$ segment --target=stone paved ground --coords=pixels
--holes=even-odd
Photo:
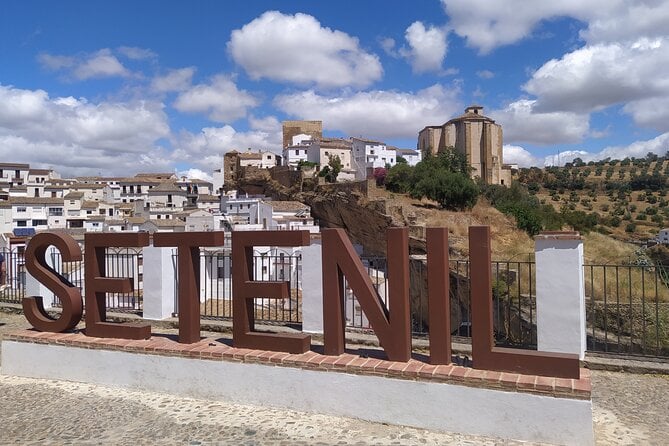
[[[121,390],[86,384],[0,376],[0,444],[109,444],[120,445],[165,444],[206,445],[213,444],[268,445],[356,444],[363,445],[431,445],[454,444],[459,445],[528,444],[517,442],[506,442],[485,437],[438,432],[366,422],[358,420],[220,402],[176,397],[167,394]],[[669,437],[669,377],[593,371],[593,398],[596,439],[598,445],[627,444],[666,444]],[[23,316],[0,312],[0,333],[27,326]]]

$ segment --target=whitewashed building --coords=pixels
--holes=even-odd
[[[297,201],[262,201],[252,207],[250,215],[250,223],[262,225],[262,229],[275,230],[306,230],[312,233],[317,233],[321,231],[311,215],[309,206]]]
[[[352,144],[352,155],[356,171],[356,179],[366,179],[369,170],[376,168],[386,167],[387,165],[394,166],[396,163],[397,154],[395,149],[382,142],[373,140],[358,138],[351,138]]]
[[[408,165],[413,166],[419,163],[422,159],[422,155],[420,151],[411,149],[405,149],[395,148],[397,157],[401,157],[406,160]]]
[[[308,151],[313,139],[309,135],[303,134],[299,134],[292,137],[292,144],[283,148],[283,164],[287,166],[296,167],[298,166],[300,162],[308,162]]]
[[[281,157],[273,152],[269,151],[263,151],[259,150],[256,152],[250,151],[245,152],[241,152],[238,154],[240,167],[247,167],[249,166],[267,169],[274,167],[280,164]]]
[[[28,176],[30,168],[29,164],[17,163],[0,163],[0,182],[9,184],[11,185],[22,184],[28,181]]]

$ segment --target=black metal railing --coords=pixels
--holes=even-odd
[[[23,250],[12,249],[14,250],[0,250],[3,261],[0,267],[0,302],[16,303],[20,303],[25,294],[26,277],[24,253]]]
[[[109,248],[106,253],[105,260],[106,277],[128,277],[132,279],[133,289],[130,293],[106,293],[106,305],[107,309],[120,312],[141,312],[143,308],[143,259],[141,251],[130,248],[116,249]],[[1,251],[5,259],[6,285],[0,292],[0,302],[20,303],[26,292],[26,277],[25,260],[23,250]],[[84,261],[63,262],[60,252],[53,250],[48,250],[45,257],[47,264],[64,277],[66,281],[80,289],[84,294]],[[54,307],[60,307],[60,301],[51,291],[42,297]]]
[[[301,254],[274,254],[272,255],[254,255],[253,260],[254,281],[284,281],[289,282],[290,297],[286,299],[258,298],[254,300],[256,320],[263,322],[298,324],[302,322]],[[233,314],[232,303],[232,295],[233,291],[232,280],[232,260],[229,252],[212,252],[202,250],[200,257],[200,314],[202,318],[213,319],[231,319]],[[178,314],[178,269],[176,253],[173,253],[174,283],[175,294],[174,299],[175,314]]]
[[[584,270],[587,334],[587,350],[593,352],[669,357],[669,267],[658,265],[650,266],[585,264]],[[526,348],[537,348],[535,272],[534,262],[494,261],[491,265],[495,339],[497,344]],[[302,319],[301,255],[254,256],[254,280],[290,281],[290,299],[283,300],[264,298],[255,299],[256,318],[260,321],[291,324],[300,324]],[[232,264],[229,253],[217,253],[203,250],[201,256],[202,277],[200,293],[202,318],[232,318]],[[143,308],[143,258],[140,250],[124,249],[108,249],[106,268],[108,277],[132,277],[133,292],[125,294],[107,294],[107,309],[118,311],[141,312]],[[471,308],[469,292],[470,269],[468,260],[450,260],[451,325],[456,336],[469,337],[471,333]],[[427,272],[424,258],[413,257],[410,266],[410,294],[413,334],[424,337],[428,331]],[[23,250],[0,250],[4,260],[0,302],[20,303],[26,292],[26,270]],[[383,304],[387,305],[388,287],[386,258],[363,257],[362,261]],[[59,251],[47,252],[47,262],[71,283],[83,290],[83,262],[62,262]],[[345,282],[345,313],[347,328],[365,330],[371,328],[352,291]],[[178,287],[176,253],[173,257],[175,291]],[[58,307],[59,301],[52,295],[43,296]],[[175,312],[179,311],[175,292]]]
[[[531,349],[536,347],[536,304],[534,262],[493,261],[491,266],[493,278],[492,293],[494,306],[493,321],[497,345],[511,346]],[[450,260],[450,282],[451,326],[456,336],[471,337],[471,302],[469,289],[470,269],[468,260]],[[413,334],[418,337],[427,335],[429,326],[428,319],[427,270],[424,258],[413,257],[410,264],[410,300]],[[380,301],[387,306],[388,287],[386,258],[363,257],[362,261],[378,294]],[[371,328],[352,291],[345,281],[345,314],[347,327],[365,330]]]
[[[651,266],[623,265],[594,265],[585,265],[585,283],[587,326],[587,347],[589,351],[623,354],[654,356],[669,356],[669,284],[666,267],[661,265]]]

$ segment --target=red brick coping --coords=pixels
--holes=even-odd
[[[205,338],[195,344],[179,344],[172,335],[155,335],[147,340],[106,339],[86,336],[80,333],[54,333],[29,330],[18,330],[5,335],[4,340],[41,344],[53,344],[91,349],[110,350],[206,360],[240,362],[309,369],[318,371],[347,373],[421,381],[440,382],[494,390],[512,391],[558,397],[589,400],[591,396],[590,370],[581,367],[579,380],[480,370],[456,365],[433,365],[413,359],[406,363],[363,357],[347,353],[337,356],[327,356],[311,351],[301,354],[293,354],[231,347],[216,338]]]

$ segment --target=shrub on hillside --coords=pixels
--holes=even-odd
[[[401,163],[397,164],[387,171],[385,182],[386,189],[392,192],[401,193],[409,193],[412,183],[413,168],[407,164]]]
[[[409,166],[404,163],[397,164],[388,170],[385,179],[386,188],[392,192],[407,193],[416,199],[425,197],[438,202],[443,208],[457,210],[468,209],[474,206],[480,193],[478,186],[469,176],[470,168],[465,156],[451,149],[434,156],[428,156],[414,167]]]

